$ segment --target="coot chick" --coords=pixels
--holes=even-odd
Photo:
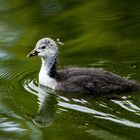
[[[40,84],[48,87],[54,90],[67,93],[84,93],[88,94],[99,95],[109,93],[114,93],[129,92],[134,91],[140,89],[140,84],[135,81],[131,80],[128,80],[113,73],[108,71],[96,68],[84,68],[72,67],[66,68],[62,70],[57,71],[56,68],[57,59],[58,51],[57,42],[56,42],[50,38],[42,38],[37,42],[36,47],[26,56],[29,57],[36,56],[36,55],[40,57],[42,61],[42,64],[41,69],[39,73],[39,82]]]

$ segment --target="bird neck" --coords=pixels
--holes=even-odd
[[[50,76],[50,77],[54,78],[56,73],[56,67],[57,59],[56,61],[57,57],[55,55],[54,57],[46,58],[42,58],[42,62],[41,71],[42,72],[46,75]]]

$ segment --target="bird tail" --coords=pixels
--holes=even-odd
[[[132,91],[140,90],[140,83],[134,80],[128,80],[128,84],[132,89]]]

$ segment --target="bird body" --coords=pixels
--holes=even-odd
[[[140,84],[134,81],[126,79],[108,71],[96,68],[79,68],[75,67],[71,68],[66,68],[62,70],[56,71],[56,67],[58,51],[57,43],[53,40],[50,38],[43,38],[38,41],[34,50],[29,53],[28,56],[29,57],[37,55],[42,58],[42,64],[41,69],[39,75],[39,82],[40,84],[48,87],[55,90],[68,93],[84,93],[96,95],[100,94],[111,93],[115,93],[128,92],[140,89]]]
[[[95,68],[67,68],[65,69],[57,72],[56,78],[58,82],[59,81],[57,86],[56,87],[57,90],[62,91],[66,91],[70,93],[72,92],[81,93],[88,93],[96,95],[99,94],[112,93],[129,92],[135,90],[136,90],[140,87],[139,86],[135,81],[128,80],[124,78],[107,71],[101,69]]]

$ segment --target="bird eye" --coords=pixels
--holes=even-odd
[[[45,49],[46,47],[47,46],[42,46],[41,49]]]

